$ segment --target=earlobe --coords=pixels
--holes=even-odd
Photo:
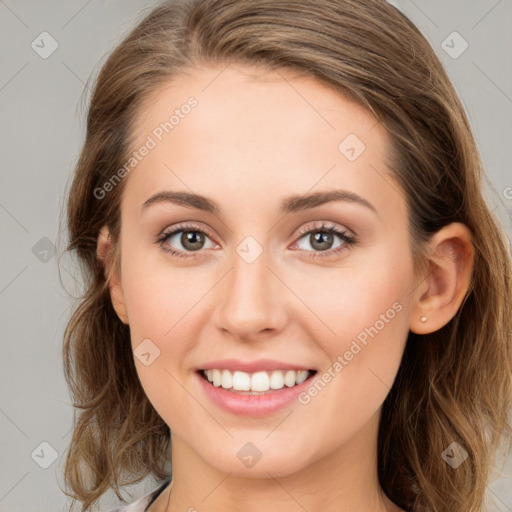
[[[410,331],[419,334],[425,334],[437,331],[447,324],[455,315],[460,307],[471,285],[474,262],[474,251],[470,229],[462,223],[451,223],[434,234],[427,249],[428,267],[428,272],[424,279],[415,290],[410,315]]]
[[[122,286],[120,271],[115,255],[115,250],[112,243],[108,227],[103,225],[98,236],[97,243],[96,253],[103,266],[105,278],[108,284],[111,299],[113,307],[121,321],[125,324],[129,324]]]

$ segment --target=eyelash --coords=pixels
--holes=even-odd
[[[347,231],[339,229],[335,225],[322,222],[320,226],[308,226],[300,230],[297,241],[304,237],[304,235],[317,232],[327,233],[338,236],[344,243],[337,248],[325,251],[308,251],[307,257],[314,259],[323,258],[329,258],[351,248],[358,243],[357,238],[347,234]],[[196,256],[183,251],[176,250],[165,244],[173,235],[182,231],[198,232],[211,238],[207,231],[192,224],[185,223],[177,226],[171,230],[164,232],[158,237],[157,242],[163,250],[169,253],[174,257],[183,258],[193,258]]]

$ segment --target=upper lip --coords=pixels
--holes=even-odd
[[[205,363],[198,368],[198,370],[219,369],[225,369],[233,371],[239,370],[248,373],[255,373],[259,371],[271,370],[293,370],[297,371],[302,370],[313,370],[313,368],[296,363],[288,362],[266,359],[262,359],[250,361],[243,361],[235,359],[222,359]]]

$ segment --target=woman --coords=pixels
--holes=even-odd
[[[66,376],[79,412],[66,462],[65,477],[72,496],[87,510],[106,492],[154,474],[160,486],[119,511],[223,510],[434,511],[480,511],[497,448],[510,440],[511,373],[510,255],[503,233],[481,196],[481,163],[465,112],[444,70],[427,41],[404,15],[383,0],[255,1],[205,0],[185,3],[166,2],[152,11],[112,53],[98,76],[90,104],[86,138],[68,198],[69,247],[83,263],[87,288],[66,329],[64,351]]]

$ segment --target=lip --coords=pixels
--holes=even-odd
[[[296,371],[303,370],[317,370],[316,368],[308,367],[298,364],[288,362],[266,359],[261,359],[253,361],[243,361],[235,359],[223,359],[221,360],[211,361],[197,368],[197,370],[218,369],[226,369],[232,371],[243,371],[247,373],[254,373],[267,370],[269,371],[278,370],[292,370]]]
[[[222,388],[221,386],[217,387],[212,384],[202,376],[200,370],[194,372],[203,391],[209,400],[218,407],[233,414],[254,417],[259,417],[268,415],[285,408],[293,403],[297,400],[297,396],[307,388],[311,383],[316,373],[309,377],[302,383],[289,388],[285,387],[281,389],[258,395],[248,395],[235,393]],[[219,368],[219,366],[215,366],[211,368]],[[275,369],[282,369],[282,365],[281,367]]]

